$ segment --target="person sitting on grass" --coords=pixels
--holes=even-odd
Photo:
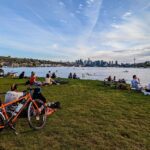
[[[73,79],[77,79],[77,76],[75,72],[73,75]]]
[[[69,76],[67,77],[70,79],[74,78],[73,77],[72,73],[70,72]]]
[[[136,77],[138,76],[134,75],[133,74],[133,78],[131,82],[131,88],[137,90],[137,91],[141,91],[142,90],[142,86],[140,84],[140,79]]]
[[[9,103],[10,102],[18,99],[22,96],[23,96],[24,93],[22,92],[18,92],[17,89],[18,85],[17,84],[13,84],[11,87],[11,90],[7,92],[6,91],[4,103]],[[13,104],[6,107],[6,109],[7,111],[11,113],[11,112],[15,110],[17,106],[17,104]]]
[[[47,85],[58,84],[56,81],[51,78],[49,74],[46,74],[45,83],[44,81],[43,85]]]
[[[114,76],[113,81],[116,82],[116,76]]]
[[[18,85],[17,84],[13,84],[11,87],[11,90],[6,93],[5,98],[5,103],[7,103],[17,99],[22,96],[23,96],[23,92],[19,92],[17,91]]]
[[[31,76],[29,81],[30,85],[34,85],[41,86],[43,84],[39,81],[37,81],[37,78],[35,73],[33,72],[31,72]]]
[[[109,76],[109,77],[104,79],[104,85],[110,85],[110,83],[112,80],[111,76]]]
[[[73,74],[73,79],[79,79],[81,78],[77,77],[76,73]]]
[[[23,79],[25,76],[25,72],[24,71],[19,75],[19,79]]]
[[[37,78],[34,72],[31,72],[31,76],[29,80],[30,84],[31,85],[32,85],[36,82],[36,78]]]
[[[53,71],[51,78],[55,79],[56,77],[55,71],[54,73]]]
[[[126,80],[124,79],[120,79],[119,78],[118,83],[122,83],[126,84]]]
[[[104,81],[105,83],[106,81],[109,82],[113,81],[111,76],[108,76],[108,78],[105,78]]]

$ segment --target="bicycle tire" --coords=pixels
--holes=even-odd
[[[40,114],[39,115],[38,111],[33,102],[30,102],[28,108],[28,112],[27,116],[28,114],[28,119],[29,125],[30,127],[36,130],[40,130],[41,129],[45,126],[46,122],[46,117],[47,119],[46,114],[46,107],[42,101],[37,99],[35,101],[39,108],[42,107],[43,107],[43,108]]]

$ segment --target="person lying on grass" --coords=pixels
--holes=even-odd
[[[146,86],[145,90],[146,92],[150,92],[150,84],[149,82],[148,86]]]
[[[35,89],[32,96],[33,99],[39,99],[43,101],[47,107],[47,112],[46,113],[47,115],[51,115],[52,113],[56,111],[56,109],[59,109],[60,107],[60,102],[47,102],[46,98],[44,96],[41,92],[41,88],[39,87],[35,88]],[[42,111],[42,108],[41,109]]]
[[[144,94],[145,95],[150,95],[150,84],[147,84],[149,85],[145,87],[142,91]]]

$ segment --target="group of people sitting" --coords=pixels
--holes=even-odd
[[[106,81],[110,82],[114,81],[115,82],[116,81],[116,77],[115,75],[113,79],[111,76],[108,76],[104,81],[108,80]]]
[[[31,85],[39,86],[52,85],[52,84],[59,85],[59,83],[53,79],[56,78],[56,74],[54,72],[51,76],[51,72],[50,71],[46,74],[45,81],[43,82],[37,80],[37,76],[36,76],[35,72],[31,72],[31,75],[29,79],[26,83],[26,85],[30,84]]]
[[[115,82],[122,83],[126,83],[125,79],[119,79],[117,82],[116,77],[115,75],[113,78],[111,76],[107,76],[109,77],[105,79],[104,82]]]
[[[69,79],[79,79],[79,77],[77,77],[76,73],[73,73],[72,75],[71,71],[68,76]]]
[[[146,95],[150,95],[150,85],[149,83],[146,87],[142,87],[141,82],[140,84],[140,79],[135,75],[133,75],[133,79],[131,81],[131,89],[134,90],[141,92],[142,92]],[[115,75],[113,79],[110,75],[109,77],[104,80],[105,85],[107,82],[110,83],[116,83],[120,84],[118,83],[125,84],[126,84],[126,83],[125,79],[120,79],[117,81],[116,82],[116,77]]]
[[[46,115],[48,115],[52,114],[55,110],[56,109],[60,108],[60,102],[47,102],[46,98],[44,96],[41,92],[41,88],[38,86],[42,86],[56,84],[58,85],[59,83],[53,79],[56,78],[56,74],[54,73],[51,74],[50,70],[46,75],[45,80],[44,82],[38,81],[35,72],[31,72],[31,75],[29,79],[25,84],[26,85],[33,85],[37,86],[32,94],[32,98],[35,99],[39,99],[43,101],[46,105],[47,107],[46,111]],[[11,102],[12,101],[18,99],[26,93],[19,91],[18,90],[18,86],[17,84],[13,84],[11,87],[11,91],[10,89],[5,95],[5,103]],[[25,76],[25,72],[24,71],[19,75],[19,79],[27,78],[29,78]],[[15,109],[16,106],[10,105],[10,107],[6,108],[10,111],[14,109]]]

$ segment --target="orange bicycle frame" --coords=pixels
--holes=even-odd
[[[16,121],[18,117],[21,113],[23,109],[27,106],[28,103],[29,105],[29,102],[33,102],[35,107],[36,107],[39,112],[40,112],[39,109],[39,108],[36,103],[32,98],[30,93],[28,93],[24,96],[23,96],[20,98],[16,100],[14,100],[12,101],[1,105],[0,107],[2,115],[5,117],[6,121],[10,120],[9,119],[9,117],[6,110],[6,107],[19,102],[23,100],[23,99],[27,101],[25,103],[19,111],[11,121],[12,123],[16,122]],[[4,128],[4,126],[0,126],[0,130],[2,128]]]

